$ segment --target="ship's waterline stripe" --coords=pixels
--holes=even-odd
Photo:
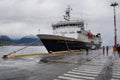
[[[40,36],[39,34],[38,37],[42,40],[53,40],[66,41],[71,41],[72,43],[72,41],[76,42],[80,42],[91,43],[90,41],[86,40],[80,40],[71,38],[61,37],[57,37],[59,36],[55,37],[57,36],[52,37],[48,35],[45,35],[45,38],[44,35]],[[96,45],[99,45],[99,42],[95,42],[92,44]]]
[[[77,42],[81,42],[90,43],[90,42],[83,40],[72,40],[59,38],[39,38],[42,40],[55,40],[62,41],[66,41]]]

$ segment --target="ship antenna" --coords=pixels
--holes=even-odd
[[[40,29],[38,29],[38,33],[40,34]]]
[[[70,12],[72,9],[69,5],[65,12],[64,19],[68,21],[70,21]]]

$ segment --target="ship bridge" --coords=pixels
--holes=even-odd
[[[76,28],[74,27],[79,28],[84,28],[84,22],[82,21],[76,20],[78,21],[61,21],[58,23],[52,25],[54,31],[55,30],[61,28],[66,28],[64,27],[70,28],[68,27],[72,27]]]
[[[77,39],[78,37],[78,33],[76,33],[82,29],[83,31],[84,29],[84,22],[79,20],[73,20],[75,21],[71,20],[69,21],[61,21],[57,23],[52,25],[53,29],[53,33],[56,35],[67,37],[69,37]]]

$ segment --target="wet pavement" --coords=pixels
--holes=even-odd
[[[52,55],[46,55],[30,57],[19,57],[11,59],[5,59],[7,60],[0,59],[0,80],[120,80],[120,60],[118,56],[116,55],[115,57],[112,53],[112,48],[109,52],[109,55],[107,55],[103,56],[102,51],[101,49],[97,50],[93,50],[89,51],[89,55],[87,56],[85,51],[77,52],[72,52],[64,54]]]

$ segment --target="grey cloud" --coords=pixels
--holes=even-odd
[[[20,34],[19,29],[22,29],[22,35],[29,34],[33,31],[33,34],[37,34],[37,29],[41,28],[41,33],[52,33],[52,31],[51,24],[52,24],[60,20],[60,22],[63,18],[64,12],[67,6],[70,5],[72,8],[71,17],[74,19],[83,19],[89,25],[87,25],[88,27],[87,28],[96,33],[99,32],[103,35],[104,43],[108,43],[106,42],[108,41],[112,43],[113,39],[113,36],[110,36],[111,33],[109,32],[113,32],[113,11],[112,7],[110,7],[111,2],[114,2],[114,0],[0,0],[0,32],[3,32],[0,34],[8,34],[12,35],[16,33],[17,34],[19,35]],[[117,15],[117,29],[119,26],[120,25],[118,22],[120,22],[120,15],[119,7],[120,6],[116,7]],[[13,29],[17,32],[13,33],[9,33],[7,32],[11,32],[11,28],[15,28]],[[109,26],[111,31],[106,32],[106,29],[107,31]],[[120,0],[116,0],[119,4],[120,4]],[[120,32],[118,28],[118,34]],[[109,36],[107,39],[106,36]],[[28,31],[25,31],[26,30]]]

